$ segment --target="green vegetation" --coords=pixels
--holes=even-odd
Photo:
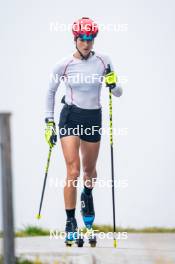
[[[33,264],[35,263],[29,260],[26,260],[21,258],[17,258],[19,259],[16,259],[16,264]]]
[[[148,227],[139,229],[128,227],[124,228],[122,227],[117,227],[116,230],[118,232],[138,233],[175,233],[175,228],[156,227]],[[46,229],[44,229],[34,226],[28,226],[24,229],[17,232],[16,231],[16,236],[20,237],[31,236],[49,236],[50,234],[50,230]],[[106,233],[109,232],[113,232],[113,227],[109,225],[95,225],[93,226],[94,230],[98,230],[98,232],[102,232]],[[83,230],[86,231],[85,227]]]
[[[33,226],[26,226],[24,229],[17,231],[15,235],[18,237],[34,236],[49,236],[50,234],[50,230],[44,229],[39,227]]]
[[[138,233],[175,233],[175,228],[157,227],[147,227],[139,229],[135,228],[127,227],[125,228],[121,227],[117,227],[116,230],[118,232]],[[45,229],[38,227],[30,225],[28,226],[26,226],[22,229],[15,232],[15,236],[17,237],[21,237],[40,236],[48,236],[50,235],[50,231],[49,229]],[[110,225],[93,225],[93,229],[96,230],[98,230],[98,232],[102,232],[106,233],[109,232],[113,232],[113,227]],[[86,232],[86,229],[85,228],[81,229],[85,232]],[[2,232],[0,232],[0,237],[2,237]],[[59,233],[56,229],[57,233]]]
[[[147,227],[139,229],[128,227],[125,228],[121,227],[116,227],[116,231],[119,232],[137,233],[175,233],[175,228],[158,227]],[[92,227],[96,230],[99,230],[99,232],[105,232],[103,233],[109,232],[113,232],[113,227],[109,225],[95,225]]]
[[[20,258],[16,258],[15,264],[34,264],[34,262]],[[0,258],[0,264],[3,264],[3,259],[1,255]]]

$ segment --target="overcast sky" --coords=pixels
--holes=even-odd
[[[116,219],[117,225],[136,227],[155,226],[174,226],[175,220],[174,192],[175,180],[175,149],[174,98],[175,94],[174,67],[175,56],[174,1],[157,0],[137,1],[112,1],[108,2],[96,1],[37,1],[11,1],[7,0],[1,4],[0,18],[1,22],[0,74],[0,111],[12,111],[11,126],[13,154],[13,175],[15,206],[15,225],[19,228],[29,224],[37,224],[35,217],[38,209],[44,175],[44,168],[47,157],[48,147],[44,138],[44,116],[46,92],[48,88],[49,73],[57,61],[74,51],[74,44],[70,30],[61,31],[60,24],[70,25],[75,20],[83,16],[88,16],[92,18],[98,23],[107,26],[102,28],[95,42],[94,51],[109,55],[120,78],[123,82],[124,95],[120,98],[113,97],[113,111],[114,127],[125,132],[124,135],[114,135],[114,151],[115,177],[120,183],[120,188],[116,189]],[[53,187],[53,182],[65,179],[66,169],[59,141],[53,152],[43,206],[43,217],[39,224],[44,227],[55,228],[64,228],[65,222],[65,216],[63,198],[63,192],[61,187]],[[112,224],[112,200],[111,189],[107,187],[103,188],[96,186],[94,193],[96,216],[95,224]],[[97,167],[98,179],[111,180],[109,137],[103,135]],[[108,91],[103,87],[101,100],[103,107],[103,125],[107,128],[109,124],[108,111]],[[56,96],[55,119],[57,123],[61,107],[60,100],[65,91],[65,86],[61,84]],[[76,213],[79,225],[83,225],[80,214],[79,195]],[[110,24],[116,25],[116,30],[107,28]],[[55,31],[51,26],[57,24]]]

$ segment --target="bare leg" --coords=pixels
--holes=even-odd
[[[77,191],[75,185],[76,187],[76,181],[77,181],[80,174],[80,161],[79,152],[80,140],[78,136],[69,136],[61,138],[61,142],[63,153],[65,160],[67,169],[67,173],[66,184],[64,188],[64,193],[65,209],[72,209],[76,207],[76,201]]]
[[[96,142],[89,142],[81,140],[80,143],[80,147],[82,156],[82,160],[84,179],[85,186],[91,188],[94,180],[91,179],[96,179],[97,175],[96,168],[96,164],[98,156],[100,145],[100,141]]]

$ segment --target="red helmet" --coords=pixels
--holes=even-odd
[[[72,30],[73,34],[75,38],[75,39],[79,37],[84,40],[92,40],[97,36],[98,32],[98,26],[94,21],[89,18],[85,17],[84,17],[73,23]]]

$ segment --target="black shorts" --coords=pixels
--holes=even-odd
[[[62,109],[60,115],[59,122],[58,127],[59,125],[59,134],[60,138],[71,135],[78,136],[83,140],[90,142],[96,142],[100,141],[101,137],[102,116],[102,112],[101,108],[99,109],[83,109],[78,107],[74,105],[71,105],[65,104]]]

